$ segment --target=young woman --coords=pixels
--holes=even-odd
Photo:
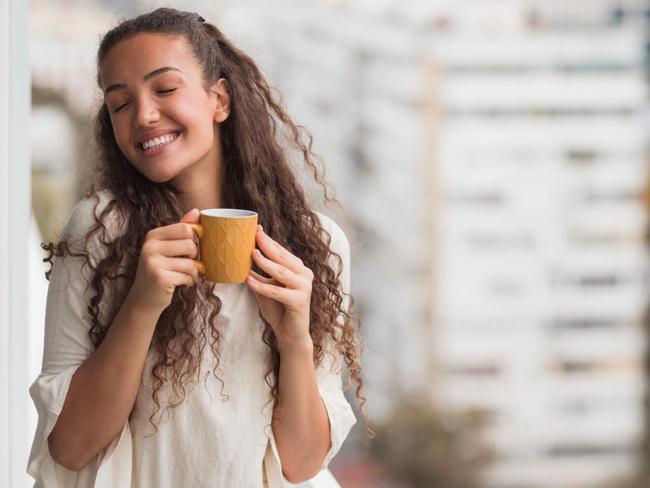
[[[256,64],[215,27],[196,14],[165,8],[122,22],[103,37],[98,52],[98,83],[104,97],[95,122],[100,162],[86,197],[73,210],[58,243],[46,245],[50,263],[42,372],[29,390],[40,417],[27,469],[39,486],[192,487],[278,487],[308,479],[328,465],[356,420],[342,390],[342,365],[346,365],[362,407],[358,321],[349,304],[349,246],[345,234],[331,219],[311,209],[287,159],[282,140],[301,153],[305,163],[333,202],[299,130],[276,100]],[[216,284],[205,281],[194,266],[197,249],[190,223],[198,222],[198,209],[218,207],[249,209],[259,214],[254,269],[244,284]]]

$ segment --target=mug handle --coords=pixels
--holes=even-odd
[[[203,236],[203,228],[201,225],[193,223],[188,224],[190,225],[199,239]],[[205,274],[205,268],[203,264],[200,259],[200,255],[199,255],[199,259],[195,260],[193,260],[198,272],[201,274]],[[199,247],[199,254],[200,254],[200,245]]]

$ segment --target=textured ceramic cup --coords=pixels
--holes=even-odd
[[[223,283],[241,283],[245,281],[252,266],[252,252],[255,247],[255,239],[258,216],[256,212],[247,210],[222,208],[200,210],[200,224],[191,224],[199,238],[199,253],[197,260],[200,264],[199,269],[208,281]]]

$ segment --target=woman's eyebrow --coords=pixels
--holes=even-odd
[[[181,70],[177,68],[168,66],[166,67],[162,67],[154,70],[148,73],[143,77],[143,81],[146,81],[156,76],[169,71],[177,71],[182,74]],[[118,83],[109,86],[104,92],[105,96],[112,91],[127,88],[126,84],[122,83]]]

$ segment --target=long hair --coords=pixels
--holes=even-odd
[[[289,162],[289,157],[280,142],[284,140],[299,153],[316,181],[323,188],[326,204],[339,203],[328,195],[328,186],[321,175],[312,147],[312,138],[304,129],[293,122],[252,59],[236,47],[214,26],[195,14],[162,8],[123,22],[105,34],[98,49],[97,70],[112,46],[141,32],[183,36],[202,68],[205,89],[221,77],[227,79],[231,100],[231,114],[220,126],[224,165],[222,188],[224,207],[256,210],[266,232],[302,260],[313,272],[309,331],[314,344],[314,366],[322,365],[326,352],[336,351],[344,360],[362,412],[365,416],[361,374],[359,319],[353,308],[354,300],[348,293],[349,307],[345,309],[340,279],[342,258],[330,249],[331,238],[310,206]],[[178,222],[183,214],[180,192],[167,183],[153,183],[136,170],[119,149],[114,135],[108,110],[104,102],[96,114],[95,135],[98,151],[97,167],[85,195],[89,197],[107,189],[115,196],[100,213],[85,238],[84,250],[74,253],[65,240],[41,246],[50,252],[45,262],[66,254],[83,257],[92,270],[91,284],[95,293],[88,305],[92,323],[88,334],[96,348],[101,344],[134,279],[141,247],[149,229]],[[160,316],[150,346],[158,353],[152,371],[156,411],[151,414],[150,423],[161,408],[158,393],[165,382],[171,381],[177,399],[166,408],[179,406],[185,397],[188,380],[199,375],[201,354],[208,340],[217,361],[212,372],[217,379],[220,334],[216,319],[221,309],[221,301],[214,293],[214,285],[201,279],[194,287],[176,287],[170,304]],[[278,403],[279,354],[276,339],[270,325],[262,317],[265,327],[262,339],[270,350],[270,361],[265,376],[274,404]],[[107,255],[94,264],[88,249],[89,238],[98,233]],[[120,231],[117,236],[107,236],[107,219],[117,214]],[[198,319],[209,327],[196,330],[190,325]],[[337,273],[328,264],[330,258],[339,263]],[[110,310],[105,319],[100,313],[100,307]],[[113,295],[106,292],[117,287]]]

